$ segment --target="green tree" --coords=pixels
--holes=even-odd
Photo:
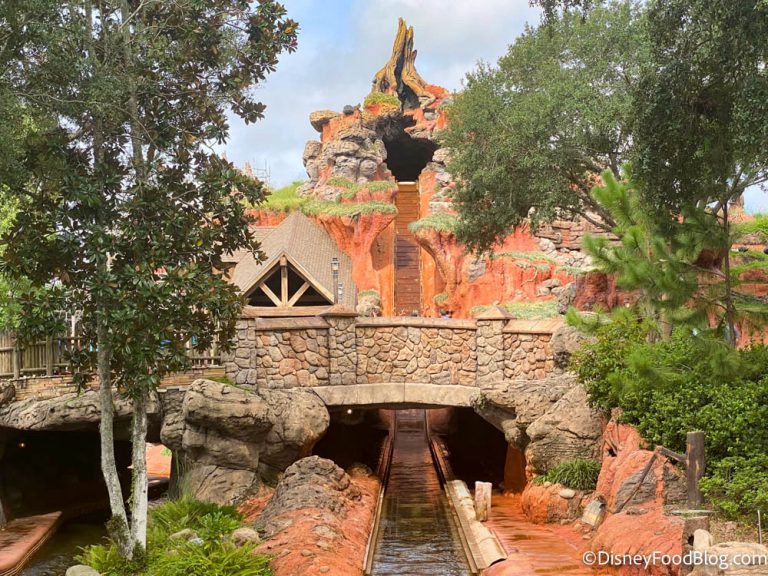
[[[635,131],[636,143],[632,161],[645,193],[654,203],[674,209],[692,203],[709,204],[716,201],[722,207],[739,198],[748,187],[765,183],[768,178],[768,109],[765,104],[768,98],[768,5],[763,0],[655,0],[648,5],[647,33],[654,41],[634,97]]]
[[[449,124],[443,141],[453,152],[449,168],[459,181],[453,200],[461,216],[458,236],[472,247],[485,249],[531,216],[534,222],[548,219],[560,212],[579,215],[604,228],[611,228],[610,215],[589,195],[597,175],[606,168],[618,176],[631,144],[631,96],[648,48],[641,23],[642,12],[632,1],[616,1],[583,14],[568,12],[555,17],[547,26],[526,29],[494,67],[483,64],[466,76],[466,89],[457,96],[449,111]]]
[[[768,304],[743,285],[760,283],[753,278],[744,281],[746,271],[768,267],[768,261],[762,253],[743,255],[738,265],[731,265],[726,272],[721,265],[724,245],[730,248],[731,240],[727,237],[722,214],[707,206],[685,205],[679,213],[658,211],[649,208],[641,193],[627,180],[616,180],[610,171],[602,174],[605,185],[594,187],[593,196],[610,214],[616,224],[612,231],[618,241],[604,236],[585,236],[584,248],[600,271],[616,275],[617,284],[624,289],[637,291],[639,313],[655,325],[652,336],[669,336],[675,324],[707,330],[713,321],[731,344],[735,344],[736,325],[755,330],[762,327],[768,319]]]
[[[287,18],[283,6],[271,0],[178,0],[170,3],[138,0],[13,0],[0,4],[0,94],[6,95],[34,120],[35,129],[24,137],[22,153],[0,166],[0,176],[19,209],[9,230],[3,234],[2,272],[9,278],[27,278],[35,289],[19,297],[23,312],[20,332],[28,337],[50,328],[47,321],[62,309],[79,314],[83,344],[72,360],[80,383],[95,372],[100,386],[102,465],[112,511],[111,532],[123,556],[130,558],[146,546],[147,490],[145,443],[149,396],[166,373],[186,367],[185,343],[192,341],[200,350],[210,346],[217,332],[224,346],[230,341],[242,302],[235,288],[219,274],[223,254],[244,247],[257,248],[249,229],[244,206],[261,198],[261,186],[214,152],[212,145],[226,142],[228,110],[251,123],[262,117],[264,106],[253,99],[252,88],[274,69],[279,53],[295,48],[297,25]],[[133,400],[133,478],[130,525],[117,475],[113,443],[113,386]],[[19,115],[1,109],[0,125],[14,127]]]

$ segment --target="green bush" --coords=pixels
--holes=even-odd
[[[77,561],[92,567],[104,576],[271,576],[268,556],[254,554],[254,546],[237,547],[226,537],[242,525],[242,517],[234,508],[197,501],[190,498],[183,498],[177,501],[168,502],[151,510],[149,516],[147,553],[143,561],[128,562],[121,558],[114,543],[90,546],[84,549]],[[187,528],[192,529],[202,542],[190,543],[183,539],[170,539],[171,535]]]
[[[591,406],[608,412],[613,408],[621,406],[621,382],[628,368],[628,357],[632,349],[645,341],[648,329],[632,315],[617,315],[613,321],[599,326],[595,329],[595,341],[586,345],[572,355],[571,369],[575,371],[580,381],[585,386]]]
[[[433,296],[433,302],[437,304],[439,304],[448,300],[448,293],[444,291],[439,293],[438,293]]]
[[[716,511],[726,518],[734,520],[748,519],[753,520],[757,510],[768,511],[768,455],[760,454],[750,458],[738,457],[730,457],[709,465],[708,475],[700,481],[702,490]]]
[[[238,547],[230,543],[224,542],[216,545],[206,546],[186,543],[176,549],[174,554],[167,554],[162,556],[153,564],[146,576],[271,576],[272,572],[269,566],[269,558],[261,555],[255,555],[253,546]]]
[[[621,408],[623,421],[635,425],[650,445],[663,445],[678,452],[686,452],[686,432],[700,430],[705,432],[707,464],[703,486],[714,507],[726,517],[743,519],[754,514],[757,507],[768,503],[768,397],[768,350],[763,344],[737,350],[728,347],[716,333],[704,332],[695,335],[688,330],[678,329],[667,339],[656,342],[646,341],[650,330],[627,316],[597,328],[595,341],[574,355],[572,366],[587,389],[592,405],[606,410]]]
[[[546,474],[538,477],[533,481],[537,484],[542,484],[546,482],[550,482],[564,486],[572,489],[586,491],[592,491],[596,488],[597,482],[601,468],[601,463],[594,460],[584,459],[575,459],[565,462],[551,470]]]

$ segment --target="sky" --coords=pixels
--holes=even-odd
[[[269,174],[268,183],[276,188],[307,177],[301,159],[305,142],[320,137],[309,124],[309,113],[326,109],[340,111],[346,104],[359,104],[370,91],[372,77],[386,62],[390,55],[399,16],[415,29],[414,44],[418,53],[416,65],[421,76],[428,82],[453,90],[460,90],[465,74],[482,61],[494,63],[523,30],[526,22],[536,25],[540,20],[540,10],[529,6],[528,0],[353,0],[282,0],[290,17],[299,23],[298,50],[292,54],[283,54],[276,69],[256,91],[257,98],[267,106],[265,119],[247,126],[235,117],[230,119],[231,137],[226,147],[227,157],[240,167],[249,162],[261,178]],[[746,196],[747,210],[768,211],[768,195],[759,190],[750,190]]]

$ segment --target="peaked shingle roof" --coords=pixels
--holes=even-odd
[[[266,256],[266,260],[260,263],[256,261],[252,254],[246,253],[234,268],[230,279],[246,295],[279,261],[282,254],[294,262],[310,276],[309,280],[333,295],[334,286],[331,264],[334,257],[339,259],[339,282],[344,286],[343,304],[355,307],[357,290],[352,278],[352,262],[348,255],[338,248],[335,242],[322,228],[298,211],[294,211],[284,221],[261,240],[261,250]]]
[[[243,248],[222,256],[222,262],[230,264],[235,264],[241,261],[249,252],[247,248]],[[266,238],[276,227],[256,227],[252,229],[252,233],[255,239],[259,242],[263,242]]]

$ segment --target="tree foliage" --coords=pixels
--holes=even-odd
[[[765,255],[753,252],[742,256],[723,270],[721,264],[730,250],[732,239],[727,236],[723,216],[706,207],[688,204],[678,213],[666,213],[650,209],[638,190],[628,180],[618,181],[607,171],[601,176],[605,184],[594,188],[593,196],[610,214],[616,225],[612,231],[618,242],[603,236],[585,236],[584,247],[599,270],[616,275],[618,287],[638,292],[638,305],[643,316],[654,323],[660,335],[668,335],[673,324],[708,329],[712,323],[735,344],[735,325],[754,331],[764,326],[768,318],[768,304],[753,292],[754,286],[763,282],[748,273],[754,270],[764,270],[768,265]]]
[[[181,0],[173,2],[149,2],[142,0],[93,0],[77,1],[28,0],[4,2],[0,8],[0,96],[14,105],[0,110],[0,125],[12,128],[29,119],[35,127],[14,144],[21,152],[0,156],[0,179],[18,207],[14,221],[2,236],[2,273],[11,279],[27,279],[33,287],[19,298],[22,308],[21,334],[30,337],[51,330],[50,320],[59,317],[62,310],[78,315],[82,345],[71,357],[81,383],[97,372],[102,396],[102,463],[116,526],[125,525],[127,517],[116,476],[111,434],[112,384],[134,399],[134,486],[131,534],[117,534],[122,553],[130,557],[136,545],[144,547],[146,524],[146,483],[143,452],[148,394],[167,372],[187,367],[186,342],[205,350],[217,334],[226,347],[242,302],[236,290],[218,273],[225,253],[244,247],[257,248],[249,229],[244,207],[261,199],[261,185],[213,152],[212,145],[227,141],[229,111],[252,123],[262,117],[265,107],[253,98],[252,88],[274,69],[280,52],[294,49],[297,27],[279,3],[265,0],[253,5],[245,0]]]
[[[622,420],[636,426],[649,445],[663,445],[673,450],[683,452],[686,445],[686,432],[703,429],[706,433],[707,467],[702,487],[717,509],[729,517],[741,519],[751,515],[768,500],[768,464],[764,455],[768,447],[768,350],[762,344],[739,350],[728,346],[720,337],[704,331],[694,336],[690,330],[678,327],[669,339],[649,343],[647,336],[652,327],[626,310],[612,321],[598,327],[594,339],[574,355],[572,367],[587,390],[591,405],[607,411],[620,407]]]
[[[768,5],[761,0],[655,0],[649,3],[646,28],[648,36],[653,39],[649,60],[644,69],[634,97],[635,133],[636,140],[633,163],[645,193],[656,205],[675,208],[692,203],[726,202],[738,198],[748,186],[764,183],[768,177],[768,106]]]
[[[487,248],[531,214],[535,222],[553,217],[559,210],[582,215],[602,225],[610,218],[589,194],[596,176],[607,167],[617,176],[631,144],[631,95],[648,48],[640,22],[641,10],[631,1],[619,1],[595,8],[585,15],[572,12],[563,13],[546,26],[528,27],[495,66],[483,64],[467,75],[466,86],[449,110],[449,122],[443,143],[454,151],[449,167],[459,182],[453,199],[462,216],[459,237],[473,247]]]

